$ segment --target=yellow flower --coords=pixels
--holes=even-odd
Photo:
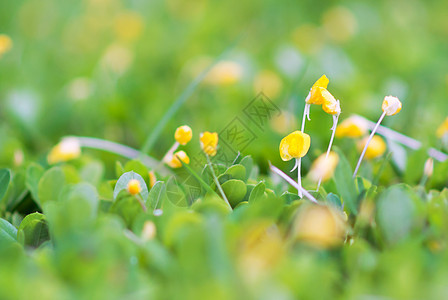
[[[281,140],[280,147],[279,146],[280,155],[283,161],[288,161],[294,158],[300,158],[306,155],[310,147],[310,136],[307,134],[300,131],[295,131]]]
[[[5,53],[6,53],[11,49],[13,44],[11,39],[9,36],[2,34],[0,34],[0,57]]]
[[[65,138],[51,150],[47,157],[48,164],[53,164],[66,161],[77,158],[81,155],[81,147],[80,143],[78,139],[73,137]]]
[[[327,113],[333,115],[337,115],[341,113],[341,110],[339,101],[335,99],[333,95],[327,90],[325,90],[327,89],[323,90],[321,94],[324,101],[322,104],[322,109]]]
[[[402,104],[398,98],[393,96],[386,96],[383,101],[382,105],[382,109],[384,113],[385,112],[387,116],[391,116],[396,114],[399,113],[402,107]]]
[[[436,133],[439,138],[441,138],[448,134],[448,116],[443,123],[439,126]]]
[[[367,124],[365,120],[357,116],[352,116],[346,119],[337,126],[335,136],[341,138],[339,137],[344,137],[357,138],[362,136],[366,134],[367,132]]]
[[[175,152],[171,157],[168,157],[166,161],[165,161],[167,165],[173,168],[178,168],[182,167],[182,162],[186,164],[189,164],[190,160],[187,154],[183,151],[177,151],[179,152]]]
[[[205,132],[200,134],[200,145],[202,149],[206,154],[211,156],[215,156],[217,152],[218,138],[218,134],[215,132],[211,133],[207,131]]]
[[[385,153],[386,149],[386,145],[383,139],[375,134],[370,142],[368,146],[366,151],[365,156],[368,159],[373,159],[379,157]],[[357,143],[357,147],[359,151],[362,151],[364,148],[368,139],[368,136]]]
[[[344,238],[346,226],[343,215],[339,212],[327,206],[313,205],[303,205],[300,209],[295,222],[294,223],[294,234],[297,239],[318,247],[326,248],[334,246],[342,243]]]
[[[329,92],[326,89],[328,85],[329,81],[325,74],[323,76],[318,79],[313,85],[306,99],[306,103],[309,104],[313,104],[320,105],[324,103],[325,101],[324,95],[321,94],[325,91]],[[329,93],[325,95],[327,98]]]
[[[324,153],[317,158],[313,163],[310,171],[308,174],[309,178],[314,182],[318,182],[322,178],[323,182],[329,180],[333,175],[335,169],[339,161],[339,156],[334,152],[330,152],[326,159],[326,153]]]
[[[179,144],[184,145],[185,145],[191,140],[192,136],[192,130],[189,126],[185,125],[178,127],[175,132],[175,139]]]
[[[141,187],[140,182],[136,179],[132,179],[128,182],[127,187],[128,192],[132,195],[135,195],[141,192]]]

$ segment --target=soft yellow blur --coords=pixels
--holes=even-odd
[[[236,62],[232,61],[221,61],[214,65],[204,80],[206,82],[210,84],[227,86],[228,85],[234,84],[239,81],[242,77],[243,73],[243,69],[241,65]]]
[[[283,83],[279,76],[275,72],[267,70],[264,70],[257,74],[254,80],[254,91],[257,95],[259,92],[263,92],[266,96],[270,98],[274,98],[278,97],[283,87]]]
[[[373,159],[381,156],[385,153],[386,149],[386,144],[380,136],[376,135],[374,135],[368,146],[366,151],[365,156],[368,159]],[[365,138],[357,142],[357,147],[360,152],[362,152],[365,146],[368,139],[368,137],[365,137]]]
[[[128,182],[127,187],[127,189],[130,194],[133,195],[139,194],[141,191],[141,187],[140,182],[136,179],[132,179]]]
[[[67,137],[69,138],[64,138],[61,142],[54,146],[48,155],[47,160],[49,164],[53,164],[70,160],[77,158],[81,155],[81,146],[79,140],[73,137]]]
[[[352,116],[346,119],[337,126],[335,135],[340,138],[345,137],[356,138],[364,136],[367,132],[367,125],[364,119],[361,118],[357,116]]]
[[[179,152],[175,152],[172,156],[167,158],[166,163],[166,164],[172,168],[178,168],[182,167],[182,162],[186,164],[190,164],[190,160],[187,154],[183,151],[177,151]]]
[[[339,161],[339,157],[335,152],[331,151],[326,159],[326,153],[321,154],[313,163],[309,172],[308,176],[313,182],[317,182],[321,179],[325,181],[329,180],[333,175],[335,169]]]
[[[448,135],[448,116],[444,121],[438,128],[436,132],[438,138],[442,138],[446,135]]]
[[[323,22],[323,28],[327,36],[333,41],[342,43],[347,41],[351,39],[355,34],[358,26],[357,21],[355,17],[350,10],[346,9],[348,8],[338,6],[330,9],[324,13],[322,20]]]
[[[132,11],[121,12],[115,19],[114,22],[114,30],[117,37],[119,41],[126,42],[132,42],[138,40],[142,34],[144,26],[143,20],[140,14]]]
[[[13,43],[11,39],[8,35],[2,34],[0,34],[0,58],[6,53],[12,49]]]
[[[346,228],[345,219],[342,213],[330,207],[321,205],[310,205],[303,205],[299,208],[299,212],[294,223],[294,237],[299,240],[318,247],[327,248],[341,244],[344,240]]]

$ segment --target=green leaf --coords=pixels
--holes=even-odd
[[[0,203],[6,193],[7,190],[10,182],[11,176],[10,171],[7,169],[0,169]]]
[[[237,164],[230,167],[226,170],[224,174],[230,175],[232,179],[236,179],[244,181],[246,180],[246,170],[244,166],[239,164]]]
[[[286,191],[280,196],[285,202],[285,203],[289,204],[293,203],[293,201],[297,200],[301,200],[301,199],[297,193],[293,193]]]
[[[0,244],[3,242],[16,242],[17,240],[17,229],[11,224],[7,221],[3,219],[0,218]]]
[[[327,194],[326,201],[335,207],[339,209],[342,209],[342,203],[339,197],[339,196],[336,195],[332,193],[328,193],[330,194]]]
[[[148,168],[139,160],[135,159],[127,162],[124,167],[124,172],[128,172],[132,171],[140,175],[145,181],[145,182],[149,182],[149,172]]]
[[[338,149],[336,149],[339,156],[339,162],[337,166],[334,174],[333,179],[336,185],[337,190],[343,202],[351,213],[355,215],[357,214],[357,194],[356,187],[353,177],[352,179],[353,174],[352,170],[344,154]]]
[[[166,194],[168,198],[173,204],[177,206],[184,207],[188,206],[188,205],[185,194],[183,192],[179,187],[178,183],[175,177],[171,177],[168,181],[166,185]]]
[[[146,201],[148,197],[148,189],[146,184],[143,178],[138,174],[132,171],[123,174],[118,180],[115,186],[114,191],[114,200],[116,199],[119,193],[123,190],[127,190],[127,188],[129,181],[134,179],[138,180],[140,184],[141,190],[140,194],[145,202],[147,202]]]
[[[266,186],[264,182],[259,182],[254,188],[251,192],[249,198],[248,202],[250,203],[254,203],[260,200],[261,199],[265,198],[265,194]]]
[[[246,175],[244,180],[245,182],[250,178],[252,171],[254,162],[251,156],[245,156],[240,162],[240,164],[244,166],[246,170]]]
[[[84,165],[80,171],[80,176],[83,181],[88,182],[96,186],[99,184],[104,174],[104,165],[97,161],[92,161],[85,165]]]
[[[166,188],[165,183],[161,181],[157,181],[151,189],[148,196],[148,200],[146,203],[147,208],[151,210],[158,209],[156,208],[161,208],[163,204],[166,199]]]
[[[38,194],[39,204],[42,208],[46,202],[51,201],[57,201],[62,190],[66,182],[65,177],[63,170],[59,167],[53,167],[44,173],[40,180],[38,184]]]
[[[139,214],[144,213],[141,205],[135,196],[130,195],[126,190],[121,190],[121,192],[117,195],[116,199],[110,208],[110,212],[114,213],[122,217],[126,224],[128,228],[132,228],[133,224]]]
[[[212,193],[212,194],[216,194],[216,192],[200,177],[189,165],[184,163],[181,161],[182,164],[185,169],[197,180],[206,191]]]
[[[234,179],[231,179],[223,184],[222,187],[223,190],[232,207],[235,207],[237,204],[243,200],[245,195],[246,195],[247,189],[246,185],[243,181]]]
[[[40,165],[33,163],[28,166],[26,173],[26,185],[27,189],[30,191],[32,198],[36,201],[34,202],[39,203],[38,192],[38,185],[41,178],[45,172],[45,169]]]
[[[408,236],[412,229],[416,210],[416,208],[408,192],[400,186],[392,186],[379,195],[377,207],[377,222],[388,243],[395,244]]]
[[[19,227],[18,232],[18,239],[22,245],[27,246],[38,248],[36,247],[40,246],[44,242],[49,240],[50,238],[49,232],[45,216],[42,214],[36,212],[28,215],[24,218]]]

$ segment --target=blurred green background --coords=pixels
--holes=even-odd
[[[378,118],[383,97],[391,93],[403,101],[403,112],[392,118],[386,118],[384,124],[427,143],[435,144],[435,129],[444,119],[448,110],[447,92],[448,86],[448,1],[429,1],[244,1],[184,0],[150,1],[88,0],[78,1],[34,0],[25,1],[3,0],[0,4],[0,33],[12,38],[13,48],[0,57],[0,163],[8,167],[14,164],[14,152],[23,151],[26,159],[43,158],[49,149],[64,135],[92,136],[120,142],[139,149],[165,112],[194,78],[226,49],[231,50],[225,58],[227,65],[207,78],[169,122],[150,154],[160,158],[172,144],[174,130],[178,125],[189,124],[194,130],[196,142],[199,131],[221,131],[262,90],[285,112],[256,134],[258,138],[244,152],[252,155],[264,165],[268,159],[279,164],[278,143],[283,136],[298,127],[296,119],[301,119],[305,96],[314,81],[324,73],[330,78],[329,90],[341,101],[344,119],[352,113],[359,113],[373,120]],[[331,118],[313,107],[311,113],[312,122],[307,126],[313,139],[311,153],[323,152],[329,137]],[[186,149],[197,152],[197,142]]]

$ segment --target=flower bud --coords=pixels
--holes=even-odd
[[[179,152],[175,152],[172,156],[167,158],[166,163],[166,164],[172,168],[178,168],[182,167],[182,165],[181,161],[186,164],[189,164],[190,160],[187,154],[183,151],[177,151]]]
[[[386,96],[383,101],[382,105],[382,109],[384,113],[385,112],[387,116],[391,116],[396,114],[399,113],[402,107],[402,104],[398,98],[393,96]]]
[[[212,156],[215,156],[217,152],[218,138],[218,134],[215,132],[212,133],[207,131],[205,132],[200,134],[200,145],[205,154]]]
[[[140,182],[136,179],[131,179],[128,183],[127,188],[128,192],[132,195],[135,195],[140,193],[141,191],[141,187]]]
[[[184,145],[185,145],[191,140],[192,136],[192,131],[190,127],[186,125],[185,125],[178,127],[175,132],[175,139],[179,144]]]

